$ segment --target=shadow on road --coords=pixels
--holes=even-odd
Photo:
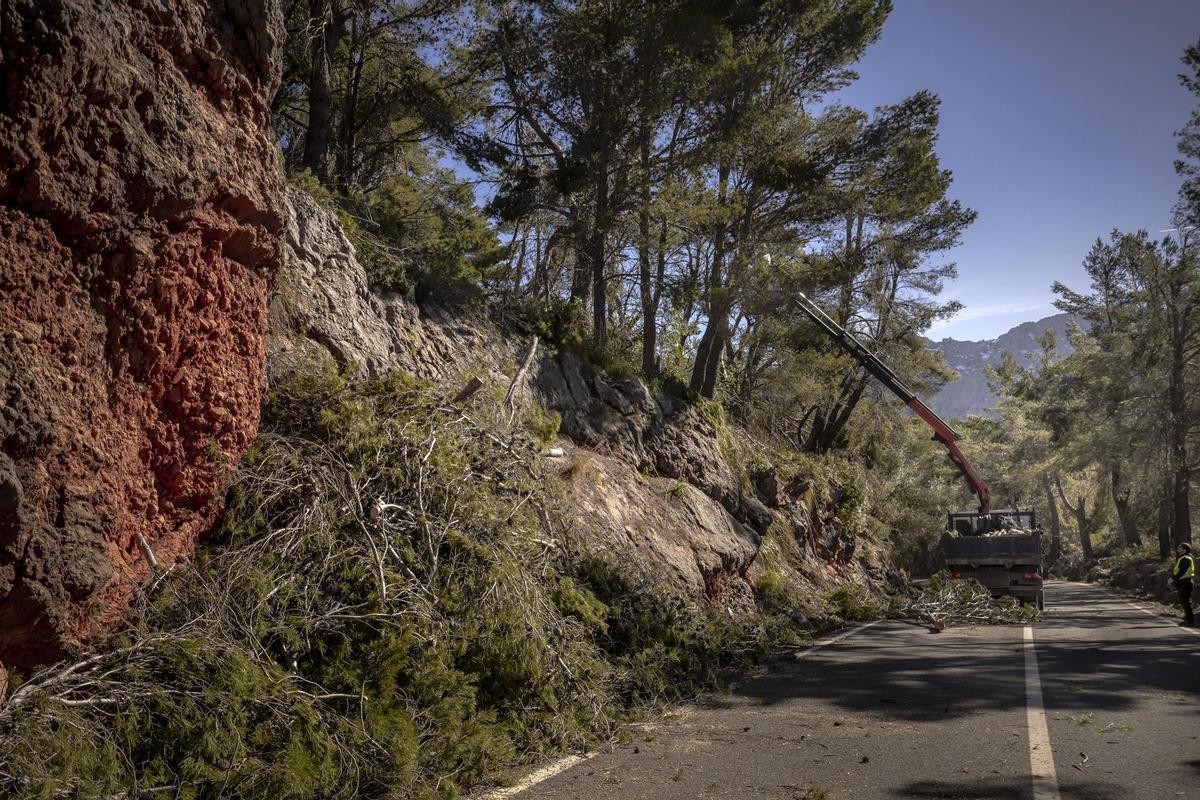
[[[919,800],[1008,800],[1029,796],[1029,778],[994,778],[990,779],[969,779],[961,782],[949,781],[924,781],[912,783],[892,791],[894,797]],[[1118,798],[1122,796],[1122,787],[1116,784],[1105,782],[1074,783],[1067,787],[1060,787],[1060,796],[1064,798],[1086,798],[1090,800],[1097,798]]]
[[[911,783],[892,791],[893,796],[903,798],[929,799],[962,798],[962,800],[1005,800],[1027,796],[1029,789],[1029,778],[1009,778],[977,779],[961,781],[923,781]]]
[[[856,635],[827,650],[816,651],[799,662],[783,666],[770,675],[740,684],[737,692],[767,706],[802,697],[824,697],[849,712],[871,712],[906,722],[928,722],[1025,707],[1023,637],[1019,625],[972,631],[954,628],[941,635],[889,623]],[[1068,595],[1071,607],[1062,607],[1034,628],[1042,682],[1053,695],[1053,707],[1063,710],[1113,711],[1134,708],[1147,695],[1170,694],[1200,696],[1200,673],[1197,669],[1197,643],[1177,634],[1169,621],[1157,622],[1101,592],[1073,587]]]
[[[992,653],[980,653],[977,642],[940,638],[941,648],[922,642],[915,654],[911,636],[897,637],[894,630],[882,630],[879,635],[841,643],[839,652],[818,652],[800,662],[786,666],[768,676],[741,684],[737,692],[768,706],[802,697],[823,697],[849,712],[874,712],[903,721],[928,722],[1025,706],[1023,673],[1013,668],[1014,660],[1021,658],[1019,645],[992,647]],[[986,681],[987,692],[977,690]],[[935,636],[917,632],[918,637]]]

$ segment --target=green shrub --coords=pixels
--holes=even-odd
[[[823,600],[831,615],[848,622],[863,622],[879,618],[886,615],[888,609],[885,601],[861,583],[852,583],[841,586],[827,595]]]
[[[543,408],[540,404],[533,403],[525,413],[526,426],[533,435],[538,444],[544,447],[553,443],[557,440],[562,418],[560,414],[556,411]]]
[[[714,431],[722,431],[727,425],[724,406],[716,401],[702,397],[697,399],[693,406],[699,418]]]
[[[777,569],[769,568],[757,579],[756,587],[764,603],[768,609],[779,611],[789,610],[795,605],[795,601],[782,574]]]
[[[650,704],[691,696],[761,658],[782,629],[754,614],[737,621],[666,591],[632,565],[567,551],[563,509],[527,438],[475,408],[480,423],[445,407],[441,394],[403,374],[354,384],[325,363],[279,380],[263,410],[261,433],[228,491],[227,509],[212,545],[200,550],[193,566],[175,565],[131,616],[123,634],[105,639],[88,659],[31,675],[0,710],[0,795],[7,797],[111,796],[130,788],[195,798],[452,797],[490,774],[610,735],[616,723]],[[529,424],[543,438],[550,436],[557,420],[548,415]]]
[[[368,193],[336,194],[307,171],[289,175],[289,183],[306,192],[337,216],[373,286],[423,299],[436,298],[442,302],[473,298],[502,268],[508,254],[482,212],[476,206],[472,186],[431,161],[428,154],[414,147],[404,161],[409,170],[389,177]]]
[[[582,557],[576,567],[576,580],[601,602],[607,610],[604,628],[596,640],[617,668],[618,685],[624,702],[635,707],[648,703],[676,700],[722,686],[722,679],[764,658],[773,642],[782,641],[782,629],[756,615],[735,619],[712,608],[703,608],[659,587],[635,565],[600,556]]]

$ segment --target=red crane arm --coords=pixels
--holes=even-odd
[[[876,355],[856,337],[832,319],[803,293],[798,293],[798,307],[842,348],[934,430],[934,438],[946,447],[950,458],[963,475],[980,502],[979,513],[990,512],[990,491],[956,443],[960,436],[946,422],[931,409]]]
[[[957,445],[958,434],[918,397],[914,396],[907,403],[908,407],[934,429],[934,438],[946,447],[950,458],[963,475],[980,502],[979,513],[987,513],[990,509],[990,490],[978,475],[970,461]]]

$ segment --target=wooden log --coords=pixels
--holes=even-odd
[[[460,404],[468,399],[480,390],[484,384],[478,377],[473,377],[453,399],[452,401],[455,405]]]

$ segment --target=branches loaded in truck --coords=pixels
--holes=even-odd
[[[976,580],[991,592],[994,597],[1012,596],[1022,601],[1035,603],[1039,609],[1043,609],[1042,534],[1033,511],[998,510],[987,514],[965,513],[948,514],[947,530],[941,539],[946,568],[952,577]]]

